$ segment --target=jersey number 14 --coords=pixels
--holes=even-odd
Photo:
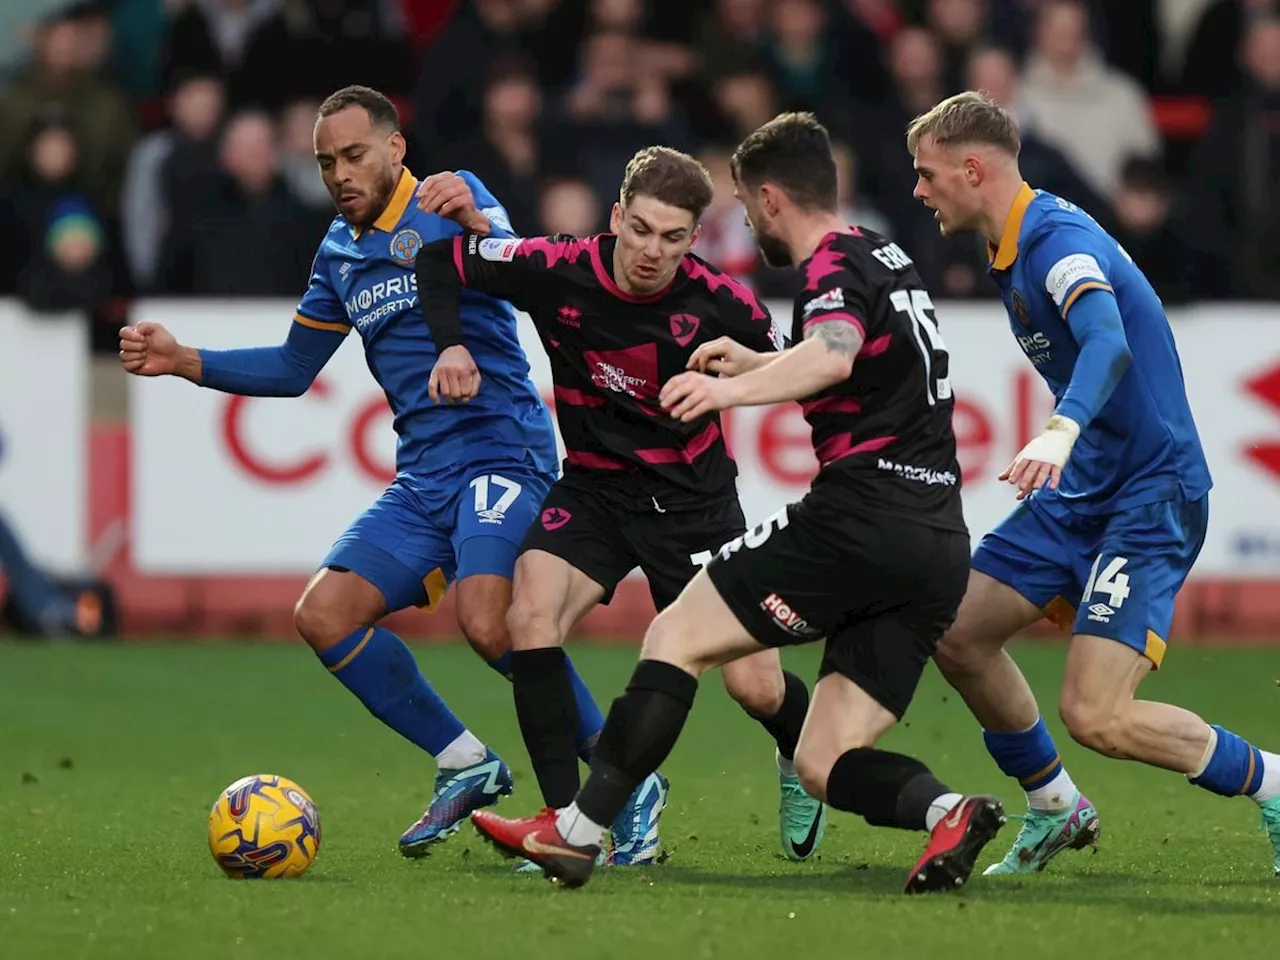
[[[934,315],[934,306],[928,293],[921,289],[893,291],[890,295],[890,303],[897,312],[905,314],[910,321],[914,340],[923,360],[926,379],[926,394],[930,405],[951,399],[952,389],[949,377],[949,359],[947,349],[939,331]],[[934,376],[937,370],[942,370],[942,376]]]

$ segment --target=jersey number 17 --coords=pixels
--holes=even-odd
[[[926,393],[930,407],[952,398],[952,389],[949,377],[949,356],[934,317],[934,306],[928,293],[922,289],[892,291],[889,300],[895,311],[905,314],[910,321],[914,339],[924,364],[926,380]],[[935,371],[942,371],[942,376],[935,376]]]

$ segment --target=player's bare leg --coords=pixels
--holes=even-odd
[[[778,650],[767,650],[724,664],[722,674],[727,691],[743,708],[746,713],[762,724],[776,742],[775,758],[779,779],[779,839],[784,856],[800,862],[809,858],[817,851],[825,835],[827,816],[825,805],[803,788],[794,763],[795,753],[810,701],[808,689],[799,677],[782,669]]]
[[[1028,811],[1016,840],[1004,860],[986,869],[988,874],[1025,873],[1042,870],[1059,852],[1095,845],[1101,830],[1098,815],[1091,802],[1079,792],[1066,770],[1025,677],[1004,648],[1008,639],[1044,616],[1044,612],[1007,585],[973,569],[955,622],[941,641],[934,658],[941,672],[959,693],[983,727],[986,745],[1003,772],[1018,779],[1027,793]]]
[[[1137,761],[1185,774],[1193,784],[1223,796],[1247,795],[1261,807],[1263,826],[1273,846],[1276,876],[1280,876],[1280,756],[1262,750],[1227,729],[1210,725],[1191,711],[1173,705],[1135,699],[1137,688],[1153,667],[1152,661],[1134,648],[1107,638],[1078,634],[1072,639],[1060,702],[1061,715],[1073,739],[1105,756]]]
[[[494,574],[473,574],[457,582],[454,589],[458,625],[469,645],[487,663],[492,664],[501,660],[512,648],[507,625],[507,613],[512,603],[512,579]]]
[[[325,568],[312,577],[295,609],[295,627],[325,666],[385,724],[434,756],[439,767],[432,801],[425,814],[400,838],[401,851],[408,856],[419,856],[452,833],[472,810],[495,803],[501,795],[511,793],[512,779],[504,763],[463,725],[425,680],[410,649],[393,633],[375,624],[386,612],[386,602],[379,588],[352,571]]]

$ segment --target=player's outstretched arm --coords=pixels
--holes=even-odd
[[[176,375],[202,386],[233,394],[283,397],[298,396],[305,392],[345,337],[345,325],[329,323],[322,325],[299,316],[295,320],[284,343],[278,345],[227,350],[203,350],[181,345],[161,324],[145,323],[123,328],[120,333],[120,357],[126,371],[143,376]]]
[[[781,355],[776,351],[761,353],[746,346],[729,337],[721,337],[698,346],[687,363],[687,369],[728,377],[735,377],[767,365]]]
[[[1118,304],[1101,264],[1091,255],[1071,252],[1046,268],[1046,289],[1059,306],[1079,349],[1067,389],[1042,433],[1029,442],[999,477],[1017,487],[1019,501],[1046,484],[1056,490],[1075,442],[1081,432],[1105,406],[1132,361]],[[1034,255],[1048,260],[1047,253],[1036,250]]]
[[[736,377],[717,379],[695,372],[687,372],[674,377],[664,385],[659,397],[660,404],[674,417],[687,422],[714,411],[736,406],[760,405],[796,400],[811,396],[847,379],[863,342],[863,335],[855,325],[842,319],[832,319],[809,324],[803,342],[780,353],[768,364]]]

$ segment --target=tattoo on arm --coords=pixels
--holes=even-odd
[[[850,323],[834,321],[814,323],[804,334],[805,340],[817,338],[822,341],[827,350],[846,356],[851,359],[855,358],[862,345],[862,337]]]

